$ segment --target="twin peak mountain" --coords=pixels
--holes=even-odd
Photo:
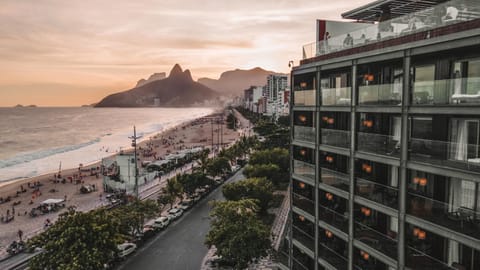
[[[243,90],[253,85],[264,85],[266,82],[266,77],[271,74],[280,74],[271,71],[267,71],[260,68],[256,68],[249,70],[236,70],[224,72],[218,80],[207,78],[202,78],[195,82],[192,78],[190,71],[188,69],[183,71],[179,64],[175,64],[167,78],[164,73],[155,73],[146,80],[144,79],[139,80],[136,87],[125,91],[109,95],[100,101],[95,107],[176,107],[199,106],[205,105],[221,96],[241,95]]]

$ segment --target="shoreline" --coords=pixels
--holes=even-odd
[[[195,121],[204,117],[209,117],[217,114],[223,110],[222,108],[211,108],[212,112],[204,116],[196,118],[182,122],[174,124],[168,127],[163,130],[155,131],[147,135],[149,136],[144,136],[137,142],[140,147],[147,143],[144,143],[154,137],[160,136],[164,133],[170,132],[176,128],[183,125],[187,125]],[[17,184],[27,184],[28,180],[32,180],[45,177],[53,177],[58,171],[53,170],[29,177],[21,177],[0,181],[0,194],[2,189],[10,185]],[[96,166],[100,165],[103,159],[110,158],[114,157],[120,153],[120,152],[111,153],[113,154],[103,157],[102,159],[90,162],[91,163],[81,163],[85,165],[82,167]],[[127,142],[128,146],[121,149],[127,152],[133,150],[133,147],[129,146]],[[62,169],[62,171],[68,171],[77,170],[78,168],[70,168]]]
[[[14,220],[7,223],[0,222],[0,258],[6,247],[14,240],[18,240],[17,233],[19,229],[23,230],[25,238],[30,238],[42,230],[45,219],[54,222],[62,211],[48,213],[37,217],[32,217],[28,214],[32,208],[39,206],[42,201],[52,198],[67,198],[65,207],[76,206],[78,211],[88,211],[99,207],[105,204],[104,195],[103,176],[98,177],[82,171],[82,183],[74,183],[69,178],[79,173],[78,168],[61,169],[62,178],[69,179],[64,183],[54,182],[54,172],[44,174],[33,177],[13,180],[0,183],[0,197],[6,198],[11,197],[10,202],[0,203],[0,213],[3,217],[9,210],[11,214],[14,208],[16,213]],[[215,109],[210,114],[183,122],[162,131],[153,133],[137,144],[143,148],[149,143],[160,159],[169,153],[173,153],[182,149],[198,146],[207,147],[211,146],[211,126],[209,120],[201,120],[221,113],[224,109]],[[224,142],[229,143],[237,139],[239,135],[237,131],[227,129],[224,122],[223,132]],[[78,190],[84,184],[97,186],[94,192],[83,194]],[[28,185],[37,182],[41,183],[39,195]],[[102,161],[98,161],[83,166],[83,170],[98,166]],[[140,161],[152,161],[153,157],[139,154]],[[25,191],[20,192],[22,186]],[[115,153],[110,156],[121,154]]]

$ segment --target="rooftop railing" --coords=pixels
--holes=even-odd
[[[480,2],[472,0],[453,0],[429,8],[375,24],[368,24],[363,28],[350,32],[331,37],[325,40],[314,42],[303,46],[303,59],[306,59],[352,48],[358,47],[377,42],[435,29],[440,27],[474,20],[480,18]],[[426,39],[430,36],[427,34]]]

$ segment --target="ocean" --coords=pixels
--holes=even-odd
[[[27,108],[0,108],[0,182],[36,176],[57,171],[61,163],[62,169],[77,168],[81,162],[85,165],[98,161],[123,149],[130,148],[131,141],[128,137],[133,135],[133,126],[136,126],[137,136],[141,135],[144,140],[157,133],[196,118],[208,115],[215,110],[208,108],[92,108],[88,107],[80,108]]]

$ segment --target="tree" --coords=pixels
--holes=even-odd
[[[231,171],[231,167],[228,159],[224,157],[216,157],[209,162],[206,169],[208,174],[213,177],[220,176],[226,174],[226,173]]]
[[[217,249],[216,254],[220,257],[235,269],[243,269],[247,267],[249,263],[256,259],[267,255],[267,251],[271,245],[269,228],[260,221],[257,215],[257,206],[255,201],[250,199],[245,200],[218,202],[214,203],[213,209],[211,213],[212,221],[211,229],[208,233],[205,242],[210,248],[213,244]]]
[[[265,178],[272,182],[276,187],[281,183],[288,182],[288,175],[281,171],[280,167],[275,164],[260,164],[258,165],[247,165],[244,170],[243,173],[246,177],[251,178],[257,177],[258,178]]]
[[[226,184],[222,190],[224,196],[227,200],[231,200],[254,199],[258,201],[259,211],[264,214],[267,210],[269,205],[273,198],[273,187],[272,183],[264,178],[250,178],[238,182]]]
[[[159,204],[166,205],[170,204],[170,210],[173,206],[175,199],[176,198],[169,194],[168,194],[163,193],[159,195],[158,200],[157,200]]]
[[[182,201],[183,197],[183,191],[182,186],[178,180],[178,178],[181,176],[177,175],[176,177],[168,179],[167,180],[166,186],[163,188],[162,187],[162,192],[169,195],[173,198],[173,202],[172,203],[174,202],[176,198],[180,198]]]
[[[235,126],[236,119],[234,115],[232,114],[234,113],[229,113],[226,120],[227,124],[227,128],[234,130],[235,130],[236,127]]]
[[[281,168],[283,172],[288,173],[290,158],[289,160],[289,154],[288,150],[281,148],[275,148],[271,149],[267,149],[253,153],[250,158],[250,164],[254,165],[265,164],[274,164]]]
[[[78,270],[97,269],[103,269],[105,264],[113,260],[117,251],[118,236],[118,225],[117,220],[106,210],[101,209],[84,213],[72,211],[67,212],[60,215],[58,221],[46,231],[32,239],[29,243],[30,246],[42,247],[45,250],[30,260],[30,269],[34,270],[53,269]]]
[[[182,190],[189,195],[192,195],[195,191],[198,188],[202,187],[206,185],[211,185],[213,184],[213,180],[207,177],[204,173],[198,171],[190,174],[184,174],[178,177],[178,180],[181,186],[182,186]]]
[[[149,200],[144,201],[136,200],[134,202],[127,205],[122,206],[113,210],[113,215],[118,221],[119,225],[119,229],[121,234],[130,236],[130,238],[134,238],[136,234],[142,232],[145,220],[148,218],[153,218],[158,211],[158,205],[155,201]]]

